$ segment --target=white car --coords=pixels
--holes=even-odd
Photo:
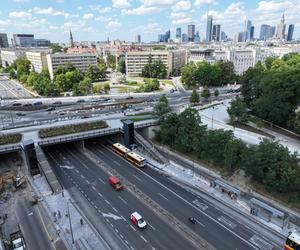
[[[146,222],[145,222],[140,214],[136,212],[135,212],[131,214],[130,218],[132,222],[133,223],[138,226],[138,227],[142,229],[146,227],[147,226]]]

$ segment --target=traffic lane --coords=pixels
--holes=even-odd
[[[160,182],[165,186],[177,193],[180,196],[185,198],[191,204],[198,205],[200,209],[204,210],[207,214],[228,226],[235,232],[245,239],[249,239],[249,240],[253,237],[259,238],[270,246],[273,246],[273,249],[281,249],[281,245],[278,245],[257,232],[256,229],[251,228],[242,224],[238,218],[236,218],[231,214],[225,213],[227,212],[222,209],[212,205],[209,201],[199,195],[193,193],[181,186],[177,184],[164,175],[157,171],[151,168],[146,168],[142,170]],[[206,196],[207,194],[202,191],[198,191]]]
[[[49,240],[50,239],[46,233],[44,224],[43,224],[40,213],[39,214],[38,208],[34,207],[29,207],[28,202],[23,197],[18,200],[18,205],[16,209],[16,215],[19,221],[19,224],[27,245],[30,250],[39,250],[41,249],[50,250],[54,249]]]
[[[91,161],[79,152],[74,153],[68,149],[64,149],[63,155],[73,164],[79,166],[78,170],[80,174],[86,177],[90,183],[98,183],[96,186],[97,190],[101,190],[102,195],[118,210],[121,211],[123,216],[128,220],[132,212],[136,211],[140,212],[147,221],[149,225],[148,229],[143,232],[144,245],[149,243],[160,249],[182,249],[188,247],[188,249],[193,249],[192,245],[168,224],[163,221],[146,206],[130,193],[126,191],[117,193],[107,184],[108,174],[106,173]],[[101,178],[105,175],[105,185],[99,182],[99,178]],[[160,233],[164,231],[164,235]]]
[[[208,216],[204,211],[200,211],[191,204],[178,197],[178,196],[171,191],[165,188],[155,181],[140,169],[138,169],[129,163],[124,159],[115,155],[116,154],[106,147],[99,145],[88,145],[87,147],[99,154],[100,151],[102,159],[112,166],[126,178],[132,182],[134,182],[136,186],[145,192],[150,197],[188,226],[190,226],[190,223],[187,218],[196,214],[198,218],[203,226],[194,228],[197,233],[217,248],[221,245],[226,249],[231,249],[235,248],[240,249],[256,249],[252,244],[248,242],[248,239],[244,239],[231,229],[222,224],[217,220]],[[215,234],[210,233],[215,231]],[[170,206],[171,203],[174,206]]]

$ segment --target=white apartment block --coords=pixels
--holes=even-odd
[[[156,51],[137,51],[127,52],[126,55],[126,75],[131,76],[138,76],[141,74],[144,67],[149,61],[150,56],[152,60],[152,61],[159,60],[161,60],[166,67],[169,76],[172,72],[180,69],[186,62],[186,51],[184,50],[176,50],[172,51],[164,50],[158,50]]]
[[[97,64],[97,55],[95,54],[90,53],[78,54],[70,54],[61,53],[57,54],[49,54],[46,56],[47,58],[48,69],[50,74],[51,79],[53,79],[54,75],[54,71],[59,67],[61,66],[65,66],[69,63],[71,63],[75,68],[80,70],[84,72],[87,70],[89,65],[93,65],[96,66]]]
[[[36,73],[41,73],[43,69],[48,69],[47,59],[46,55],[50,53],[50,51],[39,51],[41,52],[35,51],[26,51],[26,58],[31,62],[32,70],[33,71],[38,72]]]
[[[5,67],[9,66],[17,59],[25,56],[25,51],[19,50],[1,50],[1,56],[2,66]]]

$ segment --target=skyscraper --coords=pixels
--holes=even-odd
[[[226,41],[227,40],[227,36],[225,32],[223,31],[221,31],[221,41]]]
[[[188,41],[188,35],[185,33],[182,34],[182,39],[181,39],[183,43],[189,42]]]
[[[254,35],[255,27],[253,26],[251,26],[250,37],[250,41],[253,41],[254,39]]]
[[[136,37],[136,43],[141,43],[141,35],[139,33]]]
[[[9,47],[7,35],[6,33],[0,33],[0,48],[5,48]]]
[[[176,30],[176,38],[181,39],[181,29],[179,26]]]
[[[193,42],[195,37],[195,26],[194,24],[190,24],[189,26],[188,24],[188,40],[189,42]]]
[[[295,24],[290,24],[288,28],[287,41],[292,41],[293,39],[294,25]]]
[[[167,32],[166,30],[165,37],[165,42],[169,42],[170,40],[171,34],[169,29]]]
[[[209,42],[211,41],[212,37],[212,27],[213,19],[212,15],[208,15],[207,17],[207,21],[206,34],[206,41]]]
[[[267,40],[269,38],[273,37],[275,33],[275,26],[265,25],[267,24],[262,24],[260,30],[260,35],[259,39],[262,40]]]
[[[220,33],[221,25],[219,24],[215,24],[217,25],[213,25],[212,34],[212,40],[218,42],[220,41]]]
[[[70,47],[73,48],[74,47],[74,43],[73,36],[71,30],[70,31]]]
[[[277,26],[277,28],[276,37],[283,40],[284,38],[285,40],[285,31],[286,27],[284,14],[283,14],[280,22]]]
[[[244,30],[245,34],[245,38],[244,36],[245,41],[250,41],[251,32],[252,22],[250,20],[246,20],[245,23],[245,28]]]
[[[197,31],[194,38],[194,42],[196,43],[200,43],[200,38],[199,31]]]

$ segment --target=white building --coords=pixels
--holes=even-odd
[[[32,70],[38,73],[41,73],[43,69],[48,69],[47,59],[46,55],[49,54],[50,54],[50,50],[48,51],[26,51],[26,58],[31,62]]]
[[[52,80],[54,76],[54,72],[57,68],[61,66],[65,66],[69,63],[70,63],[77,69],[79,69],[83,71],[83,72],[87,70],[89,65],[93,65],[96,66],[97,64],[97,55],[95,54],[90,53],[78,54],[70,54],[61,53],[57,54],[49,54],[46,56],[47,58],[48,69]]]
[[[175,71],[179,70],[186,62],[186,50],[175,50],[171,51],[165,50],[158,50],[154,51],[134,51],[126,53],[126,74],[129,76],[138,76],[141,74],[144,67],[149,61],[150,56],[152,61],[161,60],[166,67],[168,75],[172,74]]]
[[[25,57],[25,51],[21,50],[1,50],[1,56],[2,66],[5,67],[9,66],[17,59],[21,57]]]

